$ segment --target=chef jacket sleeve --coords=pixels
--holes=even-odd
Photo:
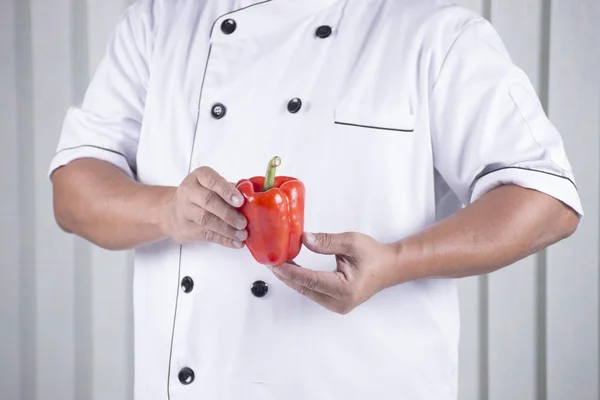
[[[146,10],[151,2],[141,0],[128,8],[121,18],[109,41],[105,54],[98,67],[80,105],[71,107],[67,112],[57,150],[51,162],[49,174],[72,161],[81,158],[93,158],[109,162],[133,177],[136,169],[136,155],[142,120],[149,72],[148,61],[152,48],[152,39],[150,13]]]
[[[545,193],[565,203],[576,211],[581,219],[583,212],[570,164],[566,156],[561,136],[555,127],[548,119],[533,87],[525,73],[512,62],[498,34],[486,19],[477,19],[467,24],[455,39],[447,52],[431,89],[430,98],[430,121],[435,167],[458,197],[466,205],[475,201],[487,192],[503,184],[513,184]]]

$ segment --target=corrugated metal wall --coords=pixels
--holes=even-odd
[[[128,400],[132,398],[132,341],[131,254],[106,252],[60,232],[54,223],[51,207],[51,188],[46,176],[67,106],[81,98],[89,78],[104,51],[107,40],[127,0],[0,0],[0,183],[0,400]],[[596,400],[600,398],[599,295],[600,161],[600,4],[598,0],[465,0],[458,2],[484,14],[496,26],[517,63],[523,67],[535,85],[551,117],[563,135],[587,216],[574,237],[493,275],[461,280],[462,334],[460,380],[461,400]]]

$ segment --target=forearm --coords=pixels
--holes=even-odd
[[[175,188],[143,185],[134,181],[116,167],[103,161],[92,159],[83,159],[75,161],[55,171],[52,176],[55,214],[57,222],[65,231],[76,234],[102,247],[113,250],[129,249],[160,240],[166,237],[160,225],[160,215],[161,207],[172,198]]]
[[[511,264],[571,235],[578,225],[578,216],[572,209],[561,202],[543,193],[511,185],[505,185],[491,191],[480,199],[457,213],[419,233],[393,245],[398,255],[397,264],[392,267],[389,280],[393,285],[415,279],[438,277],[458,278],[489,273]]]

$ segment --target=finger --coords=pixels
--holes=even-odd
[[[227,203],[215,192],[201,186],[199,187],[194,187],[190,192],[190,199],[193,204],[213,214],[231,226],[239,230],[245,229],[247,225],[247,220],[242,213],[241,213]]]
[[[235,249],[240,249],[244,247],[244,243],[240,241],[231,239],[213,231],[204,231],[203,240],[213,243],[221,245],[227,247]]]
[[[242,241],[246,240],[248,236],[247,231],[241,229],[239,230],[228,224],[217,216],[194,204],[191,204],[186,211],[186,217],[188,221],[192,222],[203,230],[212,231],[219,234],[234,240]]]
[[[207,167],[201,167],[194,171],[197,181],[205,188],[216,193],[225,201],[232,206],[237,208],[243,205],[244,199],[241,193],[233,185],[211,168]]]
[[[305,268],[295,264],[285,263],[273,268],[273,272],[277,275],[309,290],[318,292],[336,298],[342,297],[347,285],[343,276],[337,272],[328,272],[316,271]]]
[[[181,239],[180,243],[192,243],[200,241],[208,241],[232,248],[239,249],[244,247],[244,243],[240,241],[231,239],[212,231],[207,231],[196,224],[188,221],[181,231]]]
[[[318,254],[335,255],[351,255],[354,245],[355,239],[355,233],[350,232],[337,234],[323,233],[311,233],[305,232],[303,235],[303,243],[308,249]]]
[[[329,296],[307,288],[287,279],[280,275],[275,274],[276,277],[286,285],[302,295],[305,296],[320,305],[331,311],[338,311],[335,303],[335,299]],[[275,267],[274,270],[277,268],[279,267]]]

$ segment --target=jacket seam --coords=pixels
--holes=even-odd
[[[436,77],[432,85],[431,90],[433,92],[439,80],[443,70],[452,51],[455,47],[459,40],[468,29],[473,25],[480,22],[485,21],[485,18],[482,17],[475,19],[468,22],[461,28],[452,42],[449,47],[443,59],[439,69]]]
[[[519,102],[515,98],[513,93],[509,87],[508,93],[512,100],[514,105],[519,113],[521,117],[528,129],[532,139],[541,149],[546,150],[546,147],[541,144],[536,137],[533,129],[528,119],[526,118],[522,109],[519,105]],[[549,161],[556,167],[562,171],[566,173],[566,170],[560,166],[556,164],[556,162],[550,158]]]

